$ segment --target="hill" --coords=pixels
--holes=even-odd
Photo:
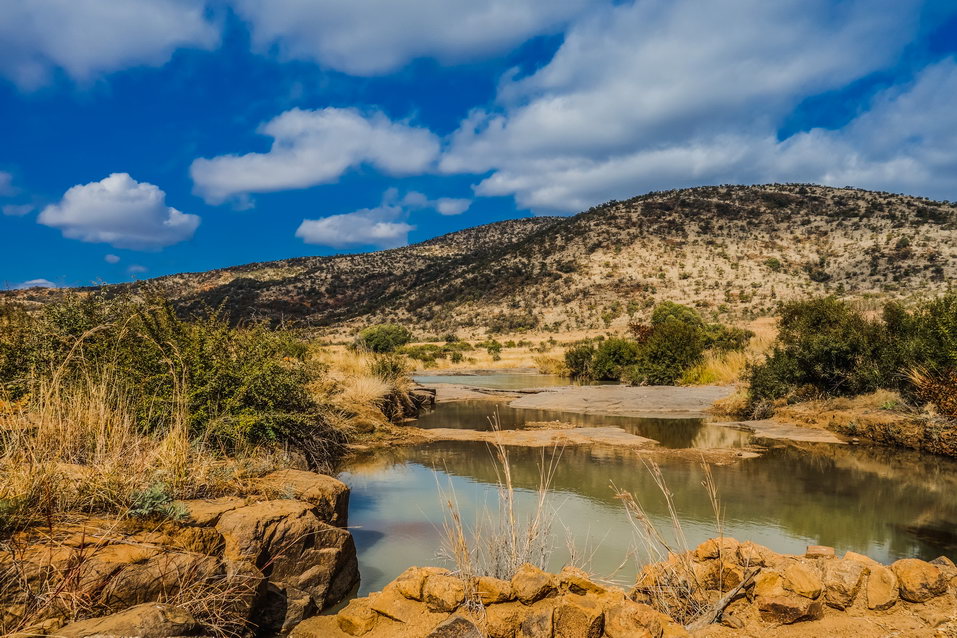
[[[828,293],[862,299],[923,297],[946,289],[957,273],[957,208],[955,204],[881,192],[797,184],[774,184],[758,186],[714,186],[651,193],[625,201],[612,201],[569,218],[544,217],[519,219],[476,227],[398,249],[361,254],[299,258],[170,276],[138,283],[104,286],[106,293],[148,288],[172,297],[184,309],[222,306],[233,320],[260,318],[331,329],[350,329],[373,321],[402,321],[434,335],[457,330],[470,333],[515,332],[536,328],[559,332],[621,325],[662,299],[693,304],[707,313],[733,318],[750,318],[771,312],[778,300]],[[17,297],[39,301],[57,292],[30,291]]]

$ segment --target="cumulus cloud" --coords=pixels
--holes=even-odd
[[[200,222],[199,216],[184,213],[166,205],[164,192],[154,185],[134,180],[127,173],[115,173],[98,182],[74,186],[67,191],[60,202],[46,207],[37,218],[39,223],[60,229],[65,237],[82,241],[107,243],[115,247],[146,250],[157,249],[191,238]]]
[[[506,51],[534,36],[557,31],[570,19],[606,0],[563,0],[559,2],[543,2],[538,0],[408,0],[401,2],[384,2],[380,0],[272,0],[268,3],[257,0],[233,0],[237,12],[250,22],[254,47],[263,51],[277,50],[282,58],[312,60],[330,68],[356,75],[368,76],[394,71],[413,59],[427,57],[449,63],[475,59]]]
[[[422,192],[410,191],[401,199],[401,204],[408,209],[432,209],[442,215],[451,216],[462,214],[473,204],[471,199],[445,197],[432,200]],[[383,202],[391,202],[398,201],[398,191],[394,189],[388,189],[383,196]]]
[[[4,215],[11,216],[22,216],[31,212],[35,207],[31,204],[7,204],[2,206],[2,211]]]
[[[166,63],[176,48],[187,47],[210,49],[219,42],[219,29],[206,17],[204,3],[190,0],[4,0],[0,22],[0,73],[25,90],[35,89],[49,82],[53,70],[60,69],[76,81],[88,81],[101,74],[139,65],[157,66]]]
[[[464,213],[471,206],[472,200],[468,199],[452,198],[441,198],[435,201],[435,207],[438,212],[443,215],[450,216],[458,215]]]
[[[7,172],[0,171],[0,196],[8,196],[16,194],[17,190],[13,185],[13,178],[11,174]]]
[[[14,285],[11,289],[18,290],[24,290],[32,288],[54,288],[58,287],[56,283],[43,278],[39,278],[26,281],[22,283]]]
[[[373,246],[380,248],[394,248],[408,244],[408,235],[415,227],[402,220],[405,215],[403,207],[392,205],[384,205],[375,208],[358,210],[354,212],[329,216],[313,220],[305,219],[296,231],[296,237],[301,238],[305,243],[326,246],[339,249],[352,247]]]
[[[749,182],[805,176],[820,181],[854,173],[834,166],[868,164],[876,140],[865,141],[860,130],[875,127],[865,118],[838,134],[820,131],[803,139],[777,140],[777,129],[804,98],[847,85],[893,62],[916,31],[916,2],[847,2],[838,7],[824,0],[767,2],[760,0],[720,0],[708,3],[653,0],[612,6],[582,19],[571,28],[554,59],[530,77],[503,80],[495,108],[471,112],[451,138],[439,168],[445,172],[492,173],[476,186],[476,194],[487,196],[512,195],[522,207],[545,211],[577,211],[607,199],[631,196],[651,189],[719,182]],[[897,143],[916,125],[902,118],[878,136],[890,135]],[[874,108],[903,96],[894,94],[877,98]],[[822,153],[811,153],[812,137]],[[828,156],[834,149],[845,155]]]
[[[394,122],[380,112],[364,114],[355,109],[327,108],[316,110],[303,110],[296,108],[283,113],[260,128],[260,132],[275,139],[269,152],[219,156],[211,159],[199,158],[192,163],[190,172],[195,184],[195,191],[209,203],[218,204],[232,197],[239,197],[249,194],[309,187],[334,181],[351,168],[368,164],[390,175],[406,175],[420,173],[432,167],[439,153],[439,139],[427,129],[416,127],[404,122]]]

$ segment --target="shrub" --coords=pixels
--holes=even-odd
[[[586,341],[575,344],[565,351],[565,363],[571,378],[581,380],[588,380],[594,378],[593,375],[592,363],[596,352],[595,347],[589,342]]]
[[[353,346],[375,353],[385,353],[392,352],[412,341],[412,333],[403,326],[396,324],[381,324],[368,327],[360,331]]]
[[[376,377],[390,384],[394,384],[409,372],[408,366],[403,358],[395,354],[374,355],[369,364],[370,372]]]
[[[621,338],[612,337],[605,340],[600,344],[594,354],[591,364],[591,377],[600,380],[619,380],[624,369],[635,364],[639,357],[639,345],[633,341]]]
[[[704,332],[693,324],[675,320],[670,320],[662,323],[656,327],[641,348],[637,363],[626,370],[622,379],[632,384],[673,385],[681,378],[685,371],[701,361],[705,348],[705,339]]]

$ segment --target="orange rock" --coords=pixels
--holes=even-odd
[[[787,567],[784,573],[784,587],[789,590],[803,597],[811,599],[815,599],[821,594],[823,587],[820,572],[814,567],[800,562],[796,562]]]
[[[552,576],[527,562],[517,570],[511,581],[512,587],[518,600],[525,604],[531,604],[555,592],[555,586]]]
[[[899,582],[900,597],[911,602],[925,602],[940,595],[946,593],[948,584],[946,577],[940,568],[927,562],[915,559],[901,559],[890,565]]]
[[[566,638],[600,638],[604,628],[604,615],[599,603],[586,596],[564,596],[554,611],[554,634]]]
[[[866,585],[866,596],[868,608],[874,610],[887,610],[897,602],[899,595],[899,586],[897,578],[892,570],[881,565],[871,566]]]

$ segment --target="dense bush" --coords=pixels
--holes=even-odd
[[[33,316],[7,307],[0,312],[4,322],[0,346],[0,389],[8,398],[29,398],[47,383],[66,384],[79,380],[106,376],[122,389],[142,433],[164,430],[174,421],[185,422],[191,435],[227,451],[239,445],[272,442],[291,443],[304,452],[312,464],[319,466],[342,441],[340,435],[325,424],[321,407],[307,387],[319,372],[306,361],[307,345],[290,333],[257,325],[235,329],[213,313],[187,320],[180,317],[163,301],[106,300],[93,295],[69,297],[49,305]]]
[[[897,390],[909,398],[932,402],[941,407],[945,402],[938,388],[947,388],[957,372],[957,295],[950,294],[908,310],[896,303],[886,305],[881,319],[869,318],[861,311],[835,298],[823,298],[784,304],[781,308],[780,333],[767,360],[749,369],[750,397],[753,405],[783,399],[801,399],[812,395],[839,396],[862,394],[881,388]]]
[[[584,341],[573,345],[566,350],[564,355],[565,363],[570,375],[572,379],[588,380],[593,378],[593,374],[592,365],[596,350],[594,346],[590,342]]]
[[[620,380],[624,369],[634,365],[638,361],[640,348],[636,342],[621,338],[610,338],[602,341],[594,353],[591,363],[591,378],[599,380]]]
[[[375,353],[385,353],[392,352],[412,341],[412,334],[406,327],[396,324],[381,324],[368,327],[360,331],[353,346]]]
[[[645,343],[641,347],[637,363],[626,370],[623,379],[631,384],[674,385],[686,370],[697,364],[701,359],[705,350],[706,337],[704,332],[693,324],[675,320],[670,320],[656,326]]]

